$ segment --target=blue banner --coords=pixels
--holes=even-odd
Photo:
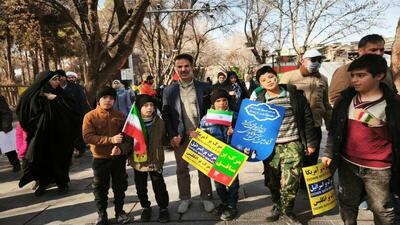
[[[231,145],[243,152],[249,155],[248,161],[260,161],[269,157],[273,150],[276,140],[284,115],[285,110],[283,107],[265,103],[262,103],[245,99],[242,102],[238,118],[236,124],[231,142]]]

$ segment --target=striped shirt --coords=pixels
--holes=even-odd
[[[283,120],[281,125],[279,131],[276,143],[280,144],[285,143],[292,142],[300,139],[298,130],[297,125],[292,107],[290,104],[290,98],[289,93],[285,89],[281,87],[279,96],[275,97],[270,97],[266,91],[265,95],[266,103],[275,105],[280,106],[285,108],[285,112]],[[255,100],[258,98],[255,91],[251,94],[250,100]]]

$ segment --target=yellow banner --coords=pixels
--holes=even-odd
[[[336,197],[334,185],[333,178],[328,168],[321,163],[317,164],[318,165],[303,168],[303,173],[307,187],[310,202],[313,215],[317,215],[332,209],[336,206]]]

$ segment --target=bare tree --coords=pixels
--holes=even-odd
[[[89,99],[93,100],[95,95],[96,89],[107,82],[112,78],[117,75],[131,53],[137,36],[140,30],[147,9],[150,4],[150,0],[137,0],[133,9],[127,9],[124,0],[113,0],[113,5],[114,9],[110,21],[110,27],[115,19],[118,26],[115,32],[111,32],[111,28],[107,30],[102,30],[99,23],[98,10],[98,0],[38,0],[37,3],[53,8],[69,19],[69,21],[77,31],[85,47],[88,63],[88,72],[85,76],[85,86]]]
[[[342,0],[289,0],[284,2],[280,0],[273,0],[273,7],[281,12],[286,17],[284,18],[290,26],[291,43],[297,54],[301,54],[312,44],[323,44],[342,39],[348,35],[363,31],[375,25],[378,19],[384,12],[388,6],[387,4],[373,0],[358,1]]]
[[[396,30],[395,40],[394,40],[392,48],[391,63],[391,68],[393,75],[394,80],[397,90],[400,90],[400,20],[399,18]]]

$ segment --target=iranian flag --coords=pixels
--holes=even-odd
[[[207,122],[213,124],[217,124],[227,126],[231,126],[232,123],[233,113],[232,111],[228,111],[216,110],[209,109],[207,112],[206,119]]]
[[[146,154],[147,144],[146,146],[147,132],[142,119],[140,115],[140,113],[135,104],[133,104],[122,131],[123,132],[127,135],[133,138],[134,138],[134,153],[136,153],[140,155]]]

